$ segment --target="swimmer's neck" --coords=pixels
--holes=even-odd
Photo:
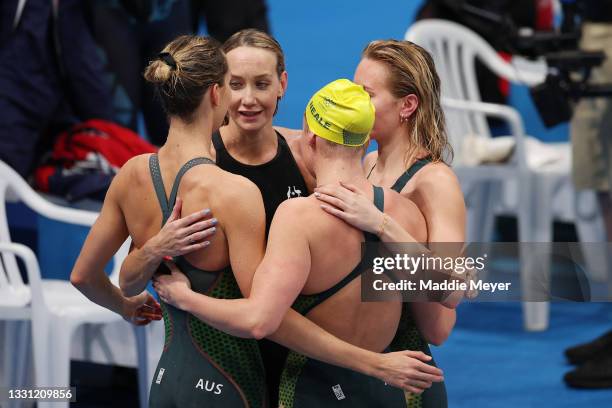
[[[411,148],[408,134],[396,134],[391,137],[378,141],[378,153],[376,162],[377,172],[386,174],[389,173],[402,173],[405,169],[406,154]]]
[[[170,126],[166,142],[160,149],[160,154],[172,157],[179,161],[187,161],[195,157],[210,157],[211,146],[212,120],[205,118],[189,123],[177,118],[170,118]]]
[[[221,128],[220,131],[224,144],[230,155],[243,161],[250,163],[257,163],[264,159],[269,159],[275,155],[278,147],[276,133],[271,123],[256,131],[245,131],[239,128],[233,120],[230,120],[229,124]]]
[[[316,163],[314,171],[316,178],[317,186],[320,186],[328,184],[336,184],[342,181],[343,182],[351,183],[361,187],[369,184],[363,173],[363,169],[359,157],[355,160],[339,159],[324,159],[325,161],[321,163]]]

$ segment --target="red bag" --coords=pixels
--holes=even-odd
[[[102,199],[115,174],[130,158],[142,154],[156,152],[157,148],[144,140],[135,132],[114,123],[97,119],[92,119],[74,126],[69,130],[61,133],[56,142],[49,162],[35,170],[35,181],[38,189],[55,194],[63,196],[70,201],[86,197]]]

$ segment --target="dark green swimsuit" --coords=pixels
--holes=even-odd
[[[204,407],[233,408],[258,408],[267,406],[267,401],[263,367],[256,341],[231,336],[204,323],[192,315],[162,302],[162,306],[165,329],[165,340],[164,349],[154,376],[150,394],[149,407],[154,408],[200,408]],[[193,266],[182,257],[176,257],[175,261],[180,270],[190,279],[192,290],[211,297],[225,299],[234,299],[242,297],[231,268],[227,267],[219,271],[204,271]],[[157,196],[163,212],[163,225],[171,214],[181,178],[192,166],[203,164],[215,164],[207,158],[195,158],[186,163],[177,174],[169,200],[167,201],[156,154],[150,156],[150,169]]]
[[[414,321],[409,303],[403,303],[402,313],[399,326],[395,336],[390,346],[391,351],[412,350],[420,351],[431,356],[431,352],[428,344],[423,338],[418,330]],[[433,383],[431,387],[427,389],[420,395],[409,394],[407,407],[412,408],[444,408],[448,406],[446,390],[444,383]],[[426,158],[417,161],[398,179],[392,187],[392,189],[400,193],[406,184],[414,174],[431,161],[430,159]],[[435,366],[433,358],[429,363]]]
[[[407,405],[403,390],[386,385],[378,379],[361,374],[351,370],[320,362],[306,357],[290,350],[281,379],[279,402],[279,406],[286,408],[334,407],[343,406],[354,408],[391,407],[403,408]],[[371,257],[364,257],[351,273],[331,288],[319,294],[299,296],[292,307],[304,316],[326,300],[331,297],[353,280],[360,277],[361,273],[373,263]],[[374,203],[382,212],[384,208],[384,193],[382,188],[374,186]],[[378,242],[378,237],[368,233],[364,233],[366,242]]]

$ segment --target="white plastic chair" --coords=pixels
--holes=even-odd
[[[28,184],[8,165],[0,161],[0,278],[0,321],[9,321],[5,329],[4,360],[4,372],[10,386],[23,386],[26,377],[29,336],[28,320],[31,327],[34,362],[34,377],[36,386],[70,386],[70,356],[72,336],[76,328],[85,324],[103,324],[123,321],[120,316],[90,301],[66,280],[41,279],[38,262],[29,248],[11,242],[5,204],[8,198],[21,201],[36,213],[53,220],[75,225],[92,226],[99,213],[58,206],[46,200],[30,188]],[[139,391],[141,407],[147,407],[150,372],[147,366],[146,328],[134,326],[139,368]],[[130,240],[128,238],[114,257],[114,267],[110,280],[117,284],[120,266],[129,249]],[[29,284],[25,285],[21,277],[15,255],[24,261]],[[68,407],[68,403],[52,405],[58,407]],[[39,403],[40,408],[51,403]]]
[[[547,144],[546,148],[555,159],[544,163],[528,145],[535,143],[526,136],[522,120],[517,110],[509,106],[481,102],[474,63],[478,59],[497,75],[513,83],[530,86],[543,82],[547,73],[544,63],[529,63],[522,59],[521,64],[509,64],[481,37],[466,27],[446,20],[426,19],[413,24],[406,33],[406,39],[420,45],[431,53],[441,80],[442,103],[445,110],[450,141],[456,153],[454,168],[465,192],[468,206],[468,240],[472,242],[489,242],[492,238],[495,212],[499,207],[505,192],[511,191],[516,198],[512,210],[518,218],[519,241],[550,243],[552,239],[552,224],[554,213],[555,196],[561,188],[570,188],[572,193],[568,212],[572,214],[582,241],[598,241],[601,236],[601,221],[596,207],[581,213],[574,210],[581,206],[583,195],[574,195],[570,177],[571,155],[569,143]],[[513,159],[506,163],[494,164],[468,164],[471,152],[463,150],[467,137],[475,137],[485,144],[490,142],[491,136],[486,117],[496,117],[505,121],[509,126],[514,149]],[[545,271],[537,277],[548,277],[550,265],[526,256],[521,256],[521,286],[527,299],[538,299],[538,294],[534,290],[535,270]],[[544,330],[548,327],[549,302],[523,302],[524,323],[527,330]]]

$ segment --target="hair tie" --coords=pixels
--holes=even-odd
[[[174,69],[178,68],[176,62],[169,52],[162,52],[158,54],[158,58],[163,61],[169,66]]]

